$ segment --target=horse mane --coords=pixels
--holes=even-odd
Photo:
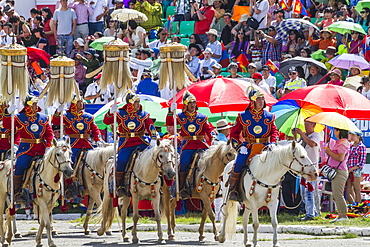
[[[146,149],[142,152],[140,154],[136,160],[134,168],[137,175],[144,172],[152,163],[156,162],[156,158],[159,153],[160,152],[161,152],[164,147],[168,147],[173,152],[175,151],[174,150],[170,140],[165,139],[161,141],[160,140],[160,145],[152,148],[148,148]],[[144,165],[144,164],[148,164],[149,165]]]
[[[89,150],[86,156],[86,161],[91,167],[96,168],[96,166],[103,165],[113,154],[114,156],[114,146],[112,145],[110,146],[108,146]]]
[[[44,154],[44,160],[49,160],[51,159],[53,155],[55,155],[56,148],[62,146],[67,146],[71,149],[70,145],[67,145],[66,141],[64,140],[60,140],[58,141],[57,142],[57,146],[51,145],[50,149]]]
[[[202,154],[200,159],[198,163],[199,170],[200,170],[199,174],[201,174],[207,170],[209,166],[210,166],[214,163],[212,162],[215,155],[220,155],[220,157],[222,157],[225,150],[223,149],[230,145],[225,142],[220,142],[219,144],[215,145],[213,145]]]

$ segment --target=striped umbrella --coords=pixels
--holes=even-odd
[[[283,40],[287,40],[289,33],[288,35],[289,30],[295,30],[302,31],[310,26],[314,28],[317,35],[319,35],[319,31],[318,27],[308,21],[301,19],[286,19],[279,23],[277,27],[276,26],[276,30],[278,34]]]

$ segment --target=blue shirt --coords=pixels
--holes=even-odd
[[[153,78],[145,78],[144,80],[140,81],[140,82],[137,87],[136,93],[141,94],[151,95],[155,96],[160,97],[160,93],[158,87],[158,83],[155,82],[151,79]]]
[[[194,56],[190,59],[192,59],[189,63],[189,61],[186,62],[189,68],[189,69],[196,78],[200,77],[200,59],[196,56]]]
[[[227,142],[228,140],[226,136],[222,133],[218,133],[217,138],[220,142],[221,141]]]

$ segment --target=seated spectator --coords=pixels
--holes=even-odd
[[[325,57],[324,59],[320,61],[323,63],[324,63],[328,71],[332,69],[333,67],[333,65],[329,63],[330,60],[334,58],[337,54],[336,52],[336,48],[332,46],[328,46],[325,52],[326,59]]]
[[[179,43],[180,45],[181,41],[181,37],[177,36],[172,36],[171,41],[171,42],[175,43]]]
[[[300,78],[296,67],[293,66],[289,68],[289,80],[285,82],[284,91],[283,89],[282,95],[285,95],[297,89],[302,88],[307,86],[306,81],[302,78]]]
[[[319,49],[324,50],[325,50],[330,46],[336,47],[336,41],[331,31],[326,28],[320,31],[320,34],[321,38],[316,40],[313,40],[314,27],[310,27],[309,30],[309,34],[308,41],[311,46],[318,46]]]
[[[212,78],[216,78],[221,77],[223,76],[220,76],[222,69],[222,68],[221,64],[217,63],[213,65],[212,68]]]
[[[76,54],[76,58],[81,59],[82,59],[82,62],[86,67],[87,68],[86,73],[87,74],[94,71],[99,68],[100,64],[98,58],[99,55],[97,54],[95,49],[93,49],[91,48],[84,52],[86,58],[79,54]],[[86,87],[93,82],[93,77],[89,78],[86,78],[85,83]]]
[[[239,30],[237,34],[237,38],[232,43],[232,45],[230,57],[235,63],[234,58],[236,60],[239,56],[241,54],[247,54],[247,51],[249,43],[247,40],[247,38],[242,30]]]
[[[318,27],[323,29],[329,26],[334,23],[334,17],[333,19],[334,10],[331,8],[329,7],[325,9],[323,13],[324,13],[324,21],[323,19],[320,23],[319,20],[319,16],[315,17],[317,18],[315,24]]]
[[[189,53],[185,55],[186,61],[186,63],[189,68],[189,69],[196,78],[199,78],[200,76],[200,59],[197,57],[201,54],[201,50],[198,44],[190,44],[189,47]]]
[[[226,78],[244,78],[236,72],[238,72],[238,65],[235,63],[230,63],[228,66],[228,72],[231,74]]]
[[[43,24],[42,22],[43,18],[42,17],[38,15],[39,16],[35,16],[33,19],[33,26],[32,24],[33,29],[38,28],[43,28]]]
[[[360,12],[360,20],[358,22],[362,27],[367,34],[368,32],[368,28],[370,24],[370,8],[367,7],[363,8]]]
[[[352,39],[347,46],[348,53],[352,54],[356,54],[359,55],[362,49],[363,40],[363,36],[360,33],[356,32],[352,31],[354,32],[351,32],[351,37]]]
[[[131,49],[134,49],[147,48],[147,46],[149,42],[145,29],[137,24],[134,20],[129,20],[127,24],[127,28],[125,31],[126,37],[128,38],[129,44]]]
[[[343,86],[354,90],[357,91],[358,88],[361,87],[361,75],[360,75],[362,72],[361,68],[357,65],[354,65],[350,67],[350,76],[348,76],[344,82]]]
[[[123,39],[123,32],[121,28],[119,28],[116,34],[116,29],[117,21],[111,19],[109,22],[108,28],[104,30],[103,36],[104,35],[106,37],[113,37],[117,36],[117,38]]]
[[[240,30],[244,31],[245,34],[248,38],[250,34],[250,30],[249,27],[247,23],[249,16],[248,14],[244,14],[240,17],[239,22],[236,26],[234,26],[231,32],[235,37],[237,36],[237,32],[241,31]]]
[[[149,32],[153,29],[158,30],[162,25],[161,17],[162,13],[162,5],[158,2],[154,0],[148,0],[144,1],[136,1],[134,9],[146,15],[148,19],[146,22],[140,24],[145,30]]]
[[[262,67],[262,71],[263,79],[267,84],[269,86],[269,90],[271,94],[273,94],[275,93],[276,83],[276,79],[275,77],[271,75],[269,66],[265,65],[263,66]]]
[[[159,48],[167,44],[167,33],[165,29],[164,28],[160,28],[157,33],[157,37],[158,39],[153,41],[148,44],[149,48]]]
[[[309,86],[316,85],[320,80],[323,76],[320,73],[320,67],[315,64],[310,64],[309,67],[309,73],[310,73],[308,77],[307,78],[307,86]],[[324,84],[328,81],[324,80],[319,84]]]
[[[153,95],[154,96],[160,97],[160,94],[158,86],[159,86],[157,82],[153,81],[151,71],[150,69],[144,69],[143,73],[142,74],[142,79],[138,85],[137,88],[136,93],[139,94]]]
[[[329,80],[328,84],[338,85],[339,86],[343,86],[343,82],[344,83],[341,79],[341,71],[339,69],[335,69],[330,73],[329,77],[330,75],[330,82]]]
[[[303,47],[305,48],[301,49],[300,54],[301,57],[310,58],[311,56],[311,49],[308,47]]]
[[[254,73],[258,72],[257,71],[257,65],[253,63],[250,63],[247,68],[249,75],[246,77],[253,78]]]
[[[268,93],[270,93],[270,88],[268,84],[263,80],[263,78],[262,74],[261,74],[257,72],[258,73],[254,73],[252,78],[255,84],[259,87],[266,91]]]
[[[228,50],[231,48],[233,40],[234,40],[234,34],[233,36],[231,32],[233,28],[233,27],[237,25],[237,22],[233,20],[232,21],[232,17],[231,13],[225,13],[223,16],[224,23],[226,24],[224,28],[222,29],[220,41],[224,44],[225,48]]]
[[[78,58],[76,56],[73,58],[75,62],[75,80],[79,86],[80,89],[84,91],[86,90],[86,87],[84,87],[85,83],[84,85],[86,73],[87,68],[82,64],[82,59]],[[85,88],[82,88],[83,87]]]
[[[201,40],[199,35],[197,34],[193,34],[189,37],[190,41],[190,44],[197,44],[198,46],[201,50],[202,52],[204,49],[204,47]]]
[[[204,57],[204,61],[203,59],[200,63],[200,76],[201,80],[210,79],[212,75],[208,72],[211,71],[213,65],[217,63],[217,61],[211,57],[213,52],[210,48],[206,48],[204,52],[203,51]]]
[[[349,34],[344,34],[346,35],[342,35],[341,43],[337,48],[337,54],[340,55],[346,53],[348,53],[348,48],[347,50],[348,44],[348,40],[352,39],[351,38]]]
[[[108,103],[111,99],[111,94],[108,86],[104,92],[101,91],[100,83],[101,73],[98,74],[98,75],[93,78],[93,83],[92,83],[87,87],[86,92],[84,96],[84,99],[90,101],[91,104],[104,104]]]
[[[282,52],[285,53],[292,55],[292,57],[295,57],[296,51],[299,45],[298,43],[298,39],[300,36],[298,31],[296,30],[289,30],[288,33],[288,40],[286,44],[284,46],[283,44]]]
[[[221,43],[217,40],[217,30],[213,29],[211,29],[207,32],[206,32],[209,42],[206,47],[206,49],[209,48],[212,50],[212,58],[216,60],[218,62],[220,62],[221,57],[222,53],[222,47]]]
[[[247,53],[246,51],[247,57],[248,58],[250,58],[250,62],[251,62],[257,65],[257,67],[261,67],[262,53],[262,47],[259,43],[258,47],[255,43],[255,41],[249,41],[248,44]]]
[[[77,54],[83,55],[84,54],[85,46],[85,41],[81,38],[76,38],[78,39],[74,40],[73,44],[74,44],[75,49],[72,50],[69,56],[71,58],[75,57],[76,53]]]
[[[364,96],[370,100],[370,81],[368,76],[364,76],[363,78],[362,76],[361,84],[363,85],[362,94]]]

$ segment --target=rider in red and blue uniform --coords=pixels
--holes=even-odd
[[[213,130],[212,126],[208,123],[208,117],[204,114],[197,112],[196,99],[194,95],[187,91],[183,95],[183,111],[177,115],[177,123],[181,126],[180,135],[182,140],[181,147],[180,159],[179,182],[179,186],[181,193],[181,198],[185,199],[189,198],[191,192],[186,189],[185,186],[186,179],[188,172],[194,153],[199,149],[204,150],[209,148],[209,147],[206,141],[206,137],[211,141],[216,134]],[[166,125],[170,126],[174,126],[173,112],[169,112],[166,118]]]
[[[51,147],[51,142],[54,136],[51,126],[50,126],[48,117],[44,114],[40,113],[41,109],[37,104],[38,98],[29,94],[26,98],[24,105],[25,106],[19,113],[15,115],[15,132],[18,133],[21,139],[19,147],[16,156],[17,157],[15,165],[14,180],[14,192],[19,194],[22,183],[22,179],[25,172],[26,172],[35,156],[44,155],[46,148]],[[11,128],[11,117],[9,113],[4,116],[3,122],[4,128],[9,129]]]
[[[116,192],[118,197],[123,196],[127,194],[127,189],[123,180],[126,170],[127,165],[133,152],[138,149],[142,150],[146,149],[149,145],[152,146],[156,145],[157,132],[150,117],[150,114],[142,110],[142,106],[140,103],[140,97],[129,90],[125,97],[126,104],[122,107],[118,109],[117,116],[118,131],[119,141],[117,161],[117,166],[115,176],[117,188]],[[106,125],[110,125],[114,123],[114,118],[113,113],[117,111],[116,105],[113,105],[110,111],[107,112],[103,121]],[[145,137],[145,131],[150,134],[151,139],[150,144],[148,138]]]
[[[6,128],[4,128],[3,123],[5,116],[5,108],[8,107],[7,104],[4,104],[3,105],[1,101],[0,104],[2,104],[2,107],[0,107],[0,160],[4,160],[7,159],[10,153],[11,145],[11,130]],[[20,133],[15,133],[15,135],[14,144],[18,147],[20,141],[19,134]]]
[[[94,117],[89,113],[84,112],[84,102],[81,100],[74,99],[71,104],[63,119],[65,134],[69,136],[71,141],[72,153],[72,160],[75,167],[77,160],[77,155],[80,150],[84,149],[89,150],[94,148],[90,139],[90,133],[93,139],[99,146],[103,145],[98,127],[94,122]],[[52,125],[60,125],[60,113],[57,109],[52,118]]]
[[[265,145],[269,145],[276,142],[276,139],[278,135],[278,131],[274,123],[275,115],[265,110],[266,105],[263,93],[259,90],[253,88],[249,93],[250,103],[246,110],[238,115],[235,125],[232,127],[230,135],[232,145],[238,152],[238,154],[230,177],[229,198],[230,200],[239,201],[239,196],[236,189],[239,181],[242,169],[246,164],[248,158],[253,144],[260,143]],[[240,132],[242,135],[243,139],[240,139]]]

